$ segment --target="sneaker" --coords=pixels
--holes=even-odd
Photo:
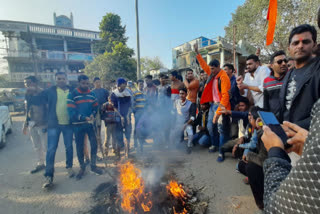
[[[219,154],[218,159],[217,157],[217,162],[223,162],[224,160],[225,159],[223,154]]]
[[[52,186],[53,184],[53,177],[47,176],[45,178],[46,180],[42,187],[43,188],[48,188]]]
[[[96,167],[91,167],[91,171],[98,175],[102,175],[103,174],[103,170],[101,168],[94,166]]]
[[[32,174],[36,173],[44,169],[45,169],[45,165],[43,164],[39,165],[38,165],[32,170],[29,172]]]
[[[213,152],[211,153],[218,151],[218,148],[215,146],[210,146],[209,148],[209,152]]]
[[[187,147],[186,153],[189,154],[191,154],[192,150],[192,148],[191,147]]]
[[[79,180],[83,178],[81,177],[83,177],[85,173],[85,169],[80,169],[79,173],[77,174],[76,179]]]
[[[67,168],[68,177],[71,178],[75,176],[75,174],[72,168]]]

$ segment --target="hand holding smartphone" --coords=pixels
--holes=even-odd
[[[264,125],[268,126],[272,131],[278,135],[282,141],[285,149],[289,148],[293,145],[288,144],[287,142],[288,138],[285,132],[278,121],[274,114],[271,112],[258,111],[259,116],[261,119]]]

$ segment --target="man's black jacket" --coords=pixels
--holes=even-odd
[[[311,119],[311,111],[314,104],[320,97],[320,57],[315,57],[306,65],[303,67],[306,69],[301,81],[296,87],[296,91],[292,101],[291,107],[289,113],[289,121],[298,125],[303,128],[309,130],[310,123]],[[279,117],[281,123],[284,119],[284,113],[286,109],[286,95],[288,84],[292,76],[292,70],[286,76],[282,87],[280,93],[280,107],[281,109]]]

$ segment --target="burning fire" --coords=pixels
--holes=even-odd
[[[181,184],[179,184],[175,181],[170,181],[168,185],[166,187],[167,189],[173,196],[181,201],[183,206],[185,203],[185,202],[187,195],[183,188]],[[173,208],[174,214],[187,214],[187,212],[186,208],[183,208],[182,212],[177,212],[174,206]]]
[[[119,191],[122,199],[121,206],[123,210],[132,213],[137,213],[139,209],[145,212],[149,212],[152,207],[151,197],[151,193],[145,193],[144,186],[144,182],[141,176],[141,171],[137,168],[131,163],[127,161],[127,163],[120,165],[120,178]]]
[[[167,190],[170,191],[170,192],[174,197],[184,199],[186,196],[186,194],[183,188],[182,189],[182,185],[177,183],[176,181],[170,181],[168,185],[167,186]]]

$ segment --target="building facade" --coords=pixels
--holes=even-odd
[[[55,73],[61,71],[66,72],[70,81],[76,81],[79,74],[84,67],[86,62],[92,61],[94,56],[93,51],[93,45],[94,41],[99,40],[99,32],[73,28],[73,16],[68,17],[63,15],[58,17],[54,14],[54,25],[49,25],[33,23],[13,21],[0,20],[0,30],[5,37],[6,48],[7,56],[3,57],[8,61],[8,70],[11,83],[19,83],[23,82],[24,78],[30,75],[36,75],[41,81],[50,83],[54,81],[54,77]]]

